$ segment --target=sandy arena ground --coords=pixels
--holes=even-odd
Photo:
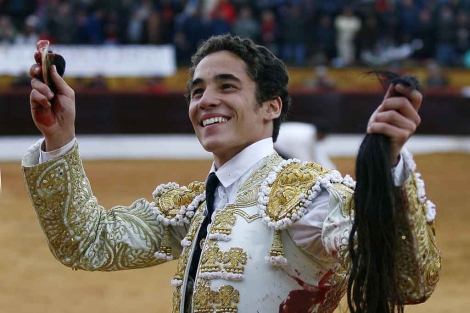
[[[21,174],[20,164],[16,162],[0,163],[2,187],[0,198],[0,312],[5,313],[47,312],[84,313],[110,312],[114,313],[145,312],[170,313],[172,287],[170,282],[175,266],[174,261],[154,268],[112,273],[86,272],[75,272],[56,261],[49,250],[26,193]],[[415,313],[454,313],[470,311],[470,298],[467,293],[470,288],[469,268],[470,252],[470,226],[466,224],[470,219],[470,201],[467,197],[470,168],[470,154],[433,154],[417,156],[418,169],[425,181],[428,197],[437,205],[438,211],[437,223],[438,243],[442,250],[443,264],[440,281],[435,292],[428,302],[420,305],[407,307],[404,312]],[[118,204],[128,205],[138,198],[151,198],[151,194],[157,184],[175,180],[183,185],[193,180],[203,180],[210,166],[210,161],[86,161],[85,166],[95,194],[103,205],[108,208]],[[334,158],[342,174],[353,173],[353,160],[349,158]],[[344,306],[335,312],[345,312]]]

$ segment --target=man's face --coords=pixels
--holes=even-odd
[[[211,54],[202,59],[196,68],[189,89],[190,96],[189,115],[199,141],[206,150],[213,153],[216,166],[219,167],[245,148],[255,142],[272,136],[272,119],[268,111],[269,104],[265,103],[260,107],[256,100],[256,83],[248,76],[245,62],[237,56],[227,51],[220,51]]]

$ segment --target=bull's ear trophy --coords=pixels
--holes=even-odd
[[[43,82],[48,85],[52,92],[56,92],[57,91],[52,81],[51,76],[50,69],[52,65],[55,65],[58,73],[61,77],[64,75],[66,64],[65,59],[61,55],[54,53],[49,49],[50,43],[48,40],[40,40],[37,44],[37,52],[35,55],[35,59],[38,64],[41,65],[42,71],[42,76],[38,78]]]
[[[380,134],[367,134],[360,147],[356,161],[356,186],[354,196],[354,219],[349,241],[349,252],[352,263],[347,291],[347,300],[350,313],[384,313],[403,312],[404,307],[398,291],[398,280],[395,263],[397,257],[395,253],[398,246],[397,214],[404,211],[404,199],[399,189],[394,186],[390,156],[390,138]],[[387,71],[373,71],[378,77],[383,86],[402,84],[413,89],[421,90],[418,80],[412,76],[400,76]],[[402,96],[395,92],[395,97]]]

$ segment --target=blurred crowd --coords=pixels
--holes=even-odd
[[[246,0],[15,0],[0,0],[0,44],[34,44],[40,39],[47,39],[56,44],[82,44],[105,45],[128,44],[173,44],[176,49],[178,66],[186,66],[200,42],[212,35],[230,33],[249,38],[268,47],[289,65],[302,66],[322,65],[340,67],[355,65],[383,65],[403,61],[421,64],[431,59],[441,66],[461,66],[470,67],[470,0]]]

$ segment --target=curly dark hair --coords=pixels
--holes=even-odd
[[[236,55],[245,62],[248,76],[256,83],[256,99],[260,106],[264,102],[268,100],[272,100],[278,97],[282,100],[282,108],[280,116],[273,120],[273,141],[276,141],[279,133],[281,122],[284,121],[291,105],[291,98],[287,89],[289,79],[286,67],[282,61],[275,56],[264,46],[257,45],[251,40],[227,34],[224,35],[214,36],[210,38],[202,44],[192,58],[189,70],[190,80],[193,78],[195,69],[201,60],[210,54],[221,51],[227,51]],[[187,86],[186,99],[189,103],[190,99],[189,90],[189,81]]]

